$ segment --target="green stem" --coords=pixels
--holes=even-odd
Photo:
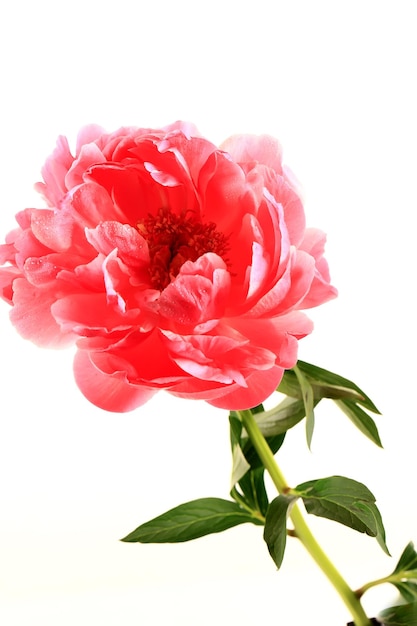
[[[290,515],[294,528],[295,534],[334,587],[349,610],[356,626],[371,626],[371,622],[366,615],[359,599],[324,552],[311,532],[298,507],[294,505]],[[248,435],[252,443],[279,493],[284,494],[290,490],[271,450],[250,410],[242,410],[238,412]]]
[[[415,570],[409,572],[407,571],[402,571],[380,578],[371,581],[365,584],[360,588],[354,591],[358,598],[362,597],[364,593],[373,587],[388,583],[393,584],[402,582],[406,579],[416,579]]]

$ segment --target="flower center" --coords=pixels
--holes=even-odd
[[[156,215],[149,215],[138,222],[137,226],[138,232],[147,240],[150,258],[150,265],[149,269],[152,285],[155,289],[162,290],[176,277],[183,263],[189,260],[194,261],[207,252],[212,252],[222,256],[226,254],[228,249],[227,237],[216,229],[216,224],[212,222],[204,223],[198,222],[191,218],[187,218],[185,213],[180,215],[173,214],[169,209],[161,208]]]

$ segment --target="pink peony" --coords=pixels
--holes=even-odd
[[[74,368],[77,385],[91,402],[108,411],[129,411],[143,404],[162,388],[179,397],[202,399],[218,407],[235,410],[257,406],[277,388],[285,369],[296,364],[298,340],[312,331],[312,322],[300,310],[323,303],[336,295],[323,255],[325,236],[320,230],[306,229],[303,206],[291,177],[282,166],[280,144],[269,136],[234,136],[218,148],[201,136],[192,125],[178,122],[162,129],[123,128],[109,135],[96,125],[83,128],[79,135],[74,158],[65,138],[61,137],[42,171],[44,182],[36,185],[49,208],[24,210],[17,215],[18,228],[11,232],[0,249],[0,294],[12,305],[11,320],[21,335],[42,346],[77,345]]]

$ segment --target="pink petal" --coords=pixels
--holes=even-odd
[[[251,370],[267,370],[275,363],[275,355],[269,350],[251,343],[246,338],[232,330],[230,334],[235,336],[217,335],[197,335],[183,336],[165,332],[167,340],[166,346],[172,359],[186,372],[195,378],[219,382],[223,384],[230,384],[234,382],[246,387],[246,377]]]
[[[240,221],[244,214],[253,207],[250,197],[246,195],[246,184],[244,171],[226,155],[218,151],[212,153],[200,170],[198,181],[198,190],[200,198],[202,219],[208,222],[214,222],[220,231],[226,234],[233,229],[235,224],[240,225]]]
[[[30,257],[26,259],[23,269],[26,277],[31,284],[35,286],[45,285],[50,282],[55,281],[60,268],[56,265],[55,260],[56,255],[48,255],[50,256],[36,257]]]
[[[99,148],[94,142],[81,147],[81,149],[77,157],[73,162],[65,177],[65,185],[68,190],[84,182],[84,175],[87,169],[93,165],[105,162],[106,160],[103,154]]]
[[[122,372],[109,375],[104,373],[94,366],[89,357],[88,353],[81,351],[77,351],[74,361],[74,374],[76,382],[80,390],[91,403],[102,409],[112,412],[126,412],[131,411],[146,403],[158,390],[132,384],[127,381],[126,375]]]
[[[129,268],[140,268],[149,263],[149,253],[147,244],[136,228],[116,221],[106,221],[101,223],[93,229],[86,229],[86,239],[96,250],[106,256],[116,249],[117,255]]]
[[[106,374],[113,375],[118,372],[126,375],[128,381],[145,387],[160,388],[168,387],[188,377],[178,366],[168,354],[165,343],[159,331],[156,329],[148,333],[134,331],[126,334],[125,341],[119,341],[110,351],[90,353],[90,358],[97,368]]]
[[[282,158],[282,149],[280,143],[274,138],[268,135],[234,135],[226,140],[220,147],[231,155],[234,161],[239,163],[256,162],[266,165],[274,170],[279,174],[282,174],[282,168],[281,164]]]
[[[21,277],[21,272],[17,268],[8,266],[9,267],[0,268],[0,297],[4,300],[11,305],[13,304],[13,285],[15,279]]]
[[[276,366],[266,371],[257,371],[252,373],[247,380],[247,387],[243,388],[233,384],[224,394],[217,398],[213,399],[207,399],[208,403],[218,408],[229,410],[240,410],[253,408],[266,400],[277,388],[282,378],[284,371],[282,368]]]
[[[255,303],[249,313],[251,317],[261,317],[274,316],[286,313],[298,305],[309,291],[314,275],[315,267],[313,258],[304,252],[293,249],[290,262],[287,266],[285,273],[277,282],[274,287]]]
[[[76,156],[78,157],[82,148],[86,144],[90,144],[95,141],[99,139],[105,132],[101,126],[92,124],[82,127],[79,131],[77,136],[76,149]]]
[[[188,140],[192,137],[201,137],[201,136],[197,128],[193,123],[181,121],[177,121],[169,125],[163,127],[164,131],[168,132],[176,131],[180,131]]]
[[[42,175],[45,182],[36,184],[34,189],[44,196],[50,206],[58,206],[62,198],[68,190],[65,183],[65,177],[74,159],[69,149],[67,138],[63,136],[59,136],[57,142],[56,147],[53,153],[47,160],[42,170]]]
[[[66,203],[68,210],[77,212],[74,218],[80,220],[82,226],[95,227],[103,221],[117,220],[122,222],[127,221],[123,213],[117,210],[109,195],[101,185],[92,182],[88,182],[72,190],[71,194]]]
[[[38,241],[43,244],[47,249],[59,252],[64,252],[72,248],[74,231],[77,227],[71,214],[66,211],[55,211],[46,209],[33,211],[31,223],[33,233]]]
[[[268,175],[265,182],[267,190],[265,194],[270,200],[278,203],[282,206],[285,225],[292,245],[298,246],[302,240],[304,235],[306,222],[304,208],[302,203],[299,197],[287,183],[283,177],[279,176],[273,176]]]
[[[133,310],[124,315],[120,308],[113,306],[109,306],[109,299],[105,293],[92,293],[72,293],[65,297],[61,297],[52,304],[51,309],[53,317],[64,331],[72,331],[80,336],[107,335],[115,332],[124,331],[125,333],[131,329],[138,317],[138,311]]]
[[[43,289],[35,287],[22,278],[17,278],[13,284],[13,307],[10,313],[11,320],[22,337],[29,339],[37,345],[44,347],[61,347],[66,346],[74,342],[75,336],[71,328],[64,332],[57,323],[51,313],[51,307],[56,299],[56,295],[54,291],[49,288]]]
[[[160,315],[165,319],[162,321],[164,328],[187,334],[200,325],[209,321],[221,318],[224,314],[230,289],[230,275],[223,260],[213,253],[207,253],[194,262],[189,261],[183,264],[178,275],[173,282],[169,284],[161,294],[160,298],[155,304]]]
[[[325,233],[318,229],[309,228],[306,231],[302,242],[300,248],[310,254],[315,260],[315,274],[310,288],[308,293],[303,300],[301,304],[302,308],[309,308],[317,306],[332,299],[337,296],[337,290],[330,283],[330,275],[327,262],[323,256],[326,239]]]
[[[262,348],[271,351],[274,355],[274,361],[266,361],[268,367],[274,364],[286,369],[293,367],[296,363],[297,359],[298,345],[297,339],[311,332],[312,328],[312,324],[308,318],[302,313],[294,312],[282,317],[278,317],[270,319],[265,319],[237,318],[231,321],[233,328],[250,341],[250,345],[258,349]],[[261,367],[257,368],[252,369],[262,369]]]

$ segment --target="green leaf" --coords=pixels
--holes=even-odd
[[[314,427],[314,394],[312,386],[307,377],[303,373],[301,369],[296,366],[293,368],[300,386],[306,419],[306,434],[308,447],[311,448],[311,444]]]
[[[402,582],[394,582],[392,583],[397,589],[405,600],[408,602],[417,602],[417,584],[413,582],[409,581]]]
[[[341,376],[327,370],[308,363],[303,361],[297,361],[297,367],[310,378],[314,389],[316,386],[316,391],[321,397],[336,398],[346,397],[356,401],[367,409],[374,413],[381,414],[370,398],[353,382]],[[322,395],[327,387],[327,392],[335,395]]]
[[[297,498],[293,496],[279,495],[270,504],[266,515],[264,533],[264,539],[267,544],[269,552],[277,567],[279,569],[282,563],[286,545],[287,529],[286,524],[290,509]]]
[[[332,399],[354,424],[357,428],[377,445],[382,447],[376,424],[364,409],[375,413],[379,413],[378,409],[366,394],[353,382],[336,374],[303,361],[298,361],[294,368],[285,372],[278,391],[298,400],[303,400],[305,407],[307,438],[310,442],[314,425],[314,415],[312,405],[314,406],[324,398]]]
[[[263,466],[263,465],[252,443],[243,427],[238,415],[235,411],[231,411],[229,417],[230,424],[233,431],[231,435],[232,445],[240,445],[244,456],[252,469]],[[266,436],[266,440],[273,454],[277,452],[281,446],[284,440],[286,431],[282,431],[279,433],[273,434]],[[263,405],[259,405],[251,410],[257,420],[266,413],[263,409]]]
[[[387,547],[386,542],[385,530],[380,512],[375,503],[376,502],[358,502],[357,505],[358,509],[362,509],[364,514],[363,521],[370,521],[371,525],[375,524],[376,530],[376,534],[370,536],[375,536],[378,543],[384,552],[389,556],[391,556]]]
[[[260,518],[264,518],[268,505],[268,498],[264,482],[264,468],[247,435],[240,420],[232,410],[229,416],[233,463],[231,492],[231,496],[240,504],[245,508],[252,510],[255,515]],[[285,435],[282,434],[278,436],[266,438],[272,450],[276,451],[282,443]],[[254,410],[263,411],[263,407],[261,406]]]
[[[391,607],[382,611],[378,616],[378,620],[382,622],[383,626],[417,626],[417,603],[414,602],[398,606]]]
[[[409,542],[401,555],[399,560],[392,574],[400,573],[413,570],[417,570],[417,552],[415,551],[413,542]]]
[[[399,560],[391,576],[387,577],[387,581],[393,584],[407,602],[417,602],[417,554],[414,548],[414,545],[411,541],[406,547],[401,555]]]
[[[250,469],[250,465],[247,461],[243,453],[241,446],[241,442],[242,424],[239,418],[230,413],[229,417],[230,429],[230,435],[232,451],[232,464],[231,487],[232,490],[234,486]]]
[[[306,509],[308,513],[336,521],[358,531],[376,538],[384,551],[389,554],[385,541],[385,533],[380,513],[375,504],[375,498],[366,486],[354,480],[339,475],[326,478],[310,481],[297,486],[294,491],[302,498]]]
[[[247,472],[239,481],[239,486],[243,494],[245,503],[254,511],[259,512],[264,517],[265,517],[269,502],[265,486],[264,477],[264,467],[258,467]]]
[[[363,409],[350,400],[344,399],[339,400],[335,400],[335,402],[340,409],[344,412],[360,431],[364,434],[379,447],[382,447],[382,445],[375,422]]]
[[[298,360],[297,366],[299,370],[303,372],[310,382],[313,390],[315,400],[319,401],[324,398],[332,399],[347,398],[356,401],[364,401],[364,396],[354,389],[342,385],[332,384],[319,379],[314,378],[314,375],[319,375],[313,371],[310,376],[303,365],[310,365]],[[296,398],[301,398],[301,391],[297,377],[293,368],[285,371],[281,382],[277,389],[277,391],[285,395]],[[311,365],[312,370],[319,370],[321,369]],[[330,372],[327,373],[337,377]],[[327,370],[320,371],[327,372]]]
[[[141,525],[121,541],[128,542],[153,543],[174,543],[187,541],[210,534],[220,532],[240,524],[248,522],[256,524],[263,524],[260,520],[241,508],[236,502],[215,498],[203,498],[182,504],[151,520]]]
[[[304,400],[297,399],[292,397],[287,397],[275,407],[260,414],[255,416],[256,421],[262,433],[266,437],[270,437],[286,433],[291,428],[300,422],[305,416]]]
[[[232,467],[231,484],[231,488],[243,478],[250,468],[250,465],[247,461],[240,446],[238,445],[234,445],[232,453]]]
[[[263,464],[251,441],[248,439],[244,439],[242,448],[244,456],[250,465],[251,469],[255,469],[259,467],[263,467]],[[279,450],[282,445],[285,438],[285,433],[270,437],[266,437],[266,440],[273,454],[275,454]]]

